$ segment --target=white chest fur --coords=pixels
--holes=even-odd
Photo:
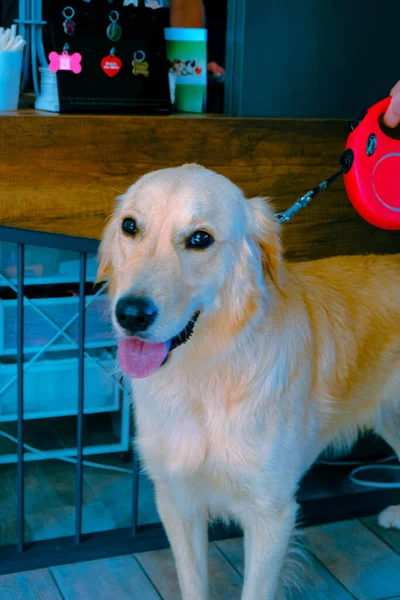
[[[226,398],[217,398],[218,391],[214,389],[214,395],[210,394],[209,386],[204,384],[201,388],[194,385],[180,387],[172,382],[156,391],[153,385],[142,384],[136,385],[134,390],[138,432],[137,439],[143,458],[152,472],[163,474],[167,473],[178,478],[191,476],[201,471],[204,476],[206,472],[211,475],[213,471],[228,471],[230,463],[235,462],[235,447],[240,446],[243,453],[244,434],[238,431],[238,416],[231,413],[240,412],[240,407],[231,407],[230,415],[226,406]]]
[[[134,387],[137,427],[137,441],[144,465],[152,478],[191,484],[207,496],[209,504],[215,504],[219,513],[218,504],[223,504],[227,498],[231,501],[239,501],[248,495],[283,495],[276,483],[283,471],[288,490],[296,485],[300,468],[298,458],[293,459],[292,446],[296,436],[295,427],[288,428],[286,419],[282,417],[282,411],[276,410],[276,402],[269,402],[265,395],[266,390],[262,386],[245,397],[242,392],[249,390],[248,382],[242,387],[238,381],[227,388],[227,380],[219,373],[200,380],[181,378],[164,380],[160,377],[135,382]]]

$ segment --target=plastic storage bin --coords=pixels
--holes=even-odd
[[[79,254],[76,252],[46,248],[35,246],[25,246],[25,263],[24,276],[26,285],[33,284],[43,284],[76,282],[79,281]],[[17,245],[11,242],[0,242],[0,272],[6,277],[14,282],[17,276]],[[97,270],[97,261],[95,256],[88,256],[87,263],[87,270],[86,281],[95,281]],[[4,285],[5,283],[0,280],[0,285]]]
[[[33,299],[34,304],[42,310],[55,325],[39,314],[35,310],[25,299],[24,306],[24,353],[36,352],[46,346],[46,351],[65,350],[77,349],[79,297],[63,297],[61,298],[47,298]],[[86,309],[86,329],[85,348],[98,348],[117,345],[108,316],[108,301],[104,294],[96,297]],[[0,300],[0,355],[16,355],[17,337],[16,319],[17,315],[17,300]],[[61,334],[57,336],[58,330],[63,328],[73,341],[69,341]],[[87,296],[87,302],[91,300],[91,296]]]
[[[72,358],[65,359],[47,360],[35,363],[26,370],[24,377],[24,419],[57,417],[77,414],[78,392],[78,373],[77,360]],[[84,413],[91,413],[117,411],[120,406],[120,399],[118,382],[111,374],[115,366],[114,361],[96,359],[98,364],[86,359],[85,364],[84,397]],[[17,364],[0,364],[0,422],[17,420]],[[15,381],[5,388],[14,377]]]

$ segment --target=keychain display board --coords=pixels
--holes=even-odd
[[[43,29],[43,39],[50,70],[57,73],[57,77],[60,105],[60,112],[159,114],[168,114],[170,110],[170,99],[164,27],[168,25],[168,11],[159,0],[44,0],[44,18],[48,23]]]

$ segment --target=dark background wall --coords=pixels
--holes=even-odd
[[[5,28],[9,28],[18,15],[18,0],[0,0],[0,26]]]
[[[227,80],[228,96],[226,105],[228,113],[244,116],[289,117],[325,117],[352,118],[389,93],[390,89],[400,78],[400,0],[228,0],[227,62],[228,74]]]

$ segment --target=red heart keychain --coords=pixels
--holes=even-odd
[[[110,77],[114,77],[118,74],[122,67],[122,62],[119,58],[115,56],[115,50],[113,47],[109,55],[101,60],[101,67],[105,74]]]

